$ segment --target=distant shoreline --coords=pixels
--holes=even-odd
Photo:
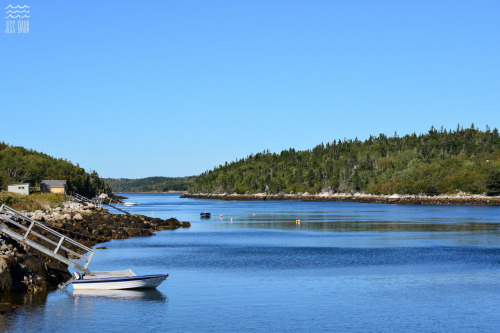
[[[126,191],[120,192],[122,191],[116,191],[118,192],[113,192],[113,194],[125,193],[129,193],[146,194],[179,194],[186,193],[186,191],[175,191],[157,192],[130,192]]]
[[[408,195],[375,195],[358,193],[354,194],[345,194],[341,193],[331,194],[317,194],[313,195],[305,194],[268,194],[262,193],[251,195],[225,194],[194,194],[184,193],[181,198],[207,199],[237,201],[255,201],[278,200],[290,200],[320,202],[352,202],[365,203],[388,204],[413,205],[500,205],[500,196],[491,197],[482,195],[450,195],[430,196]]]

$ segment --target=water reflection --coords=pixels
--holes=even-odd
[[[490,234],[500,235],[500,223],[465,221],[437,221],[433,223],[428,223],[420,221],[414,221],[410,222],[404,221],[372,221],[368,222],[364,221],[324,221],[301,219],[300,225],[293,220],[284,221],[286,220],[278,220],[242,221],[217,223],[222,229],[239,227],[244,228],[256,228],[282,230],[301,230],[320,231],[343,232],[484,232]]]
[[[47,293],[42,292],[34,294],[0,294],[0,332],[8,331],[11,326],[13,320],[10,314],[14,312],[19,309],[28,310],[33,310],[40,307],[44,306],[46,302],[47,297]]]
[[[76,300],[81,299],[79,298],[93,297],[116,298],[120,298],[124,300],[130,300],[153,301],[158,301],[167,302],[168,300],[166,296],[158,290],[154,289],[146,289],[142,290],[73,290],[72,295]]]
[[[33,308],[44,304],[48,294],[44,292],[40,292],[35,294],[0,294],[0,312],[7,312],[14,309],[21,307]]]

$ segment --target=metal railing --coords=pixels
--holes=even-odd
[[[74,195],[68,197],[72,200],[79,202],[85,205],[90,204],[88,203],[93,203],[95,207],[101,209],[105,205],[111,207],[128,215],[130,215],[130,213],[125,210],[118,207],[120,203],[119,201],[114,201],[110,198],[107,198],[108,201],[106,203],[106,199],[99,196],[97,196],[91,199],[89,199],[77,193],[72,194]]]
[[[94,250],[52,229],[40,222],[34,220],[3,204],[0,208],[0,230],[11,237],[36,249],[41,252],[46,254],[56,259],[81,271],[90,272],[87,268],[94,253]],[[58,253],[62,249],[79,260],[84,260],[83,266],[72,260],[65,257]],[[40,239],[53,246],[53,249],[40,244]],[[77,248],[76,251],[70,250],[66,244],[70,244]],[[90,254],[86,256],[77,252],[79,250]],[[45,233],[45,235],[40,234]]]
[[[72,197],[77,201],[81,202],[82,203],[86,203],[91,202],[91,200],[77,193],[74,193]]]

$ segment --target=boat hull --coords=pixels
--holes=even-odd
[[[90,279],[74,280],[72,283],[74,290],[112,290],[135,289],[156,288],[168,277],[168,273],[164,275],[131,276],[121,277],[100,278]]]

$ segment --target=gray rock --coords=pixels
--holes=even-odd
[[[7,258],[4,256],[0,256],[0,272],[2,272],[9,267],[8,258]]]
[[[323,188],[321,191],[321,193],[327,195],[331,195],[335,193],[334,189],[330,186],[326,188]]]
[[[93,214],[91,210],[82,210],[81,209],[80,214],[87,216],[89,216]]]
[[[33,220],[40,221],[44,221],[44,219],[42,215],[34,215],[31,217]]]
[[[82,221],[83,219],[82,215],[78,213],[79,214],[75,214],[73,217],[73,220],[78,221]]]

